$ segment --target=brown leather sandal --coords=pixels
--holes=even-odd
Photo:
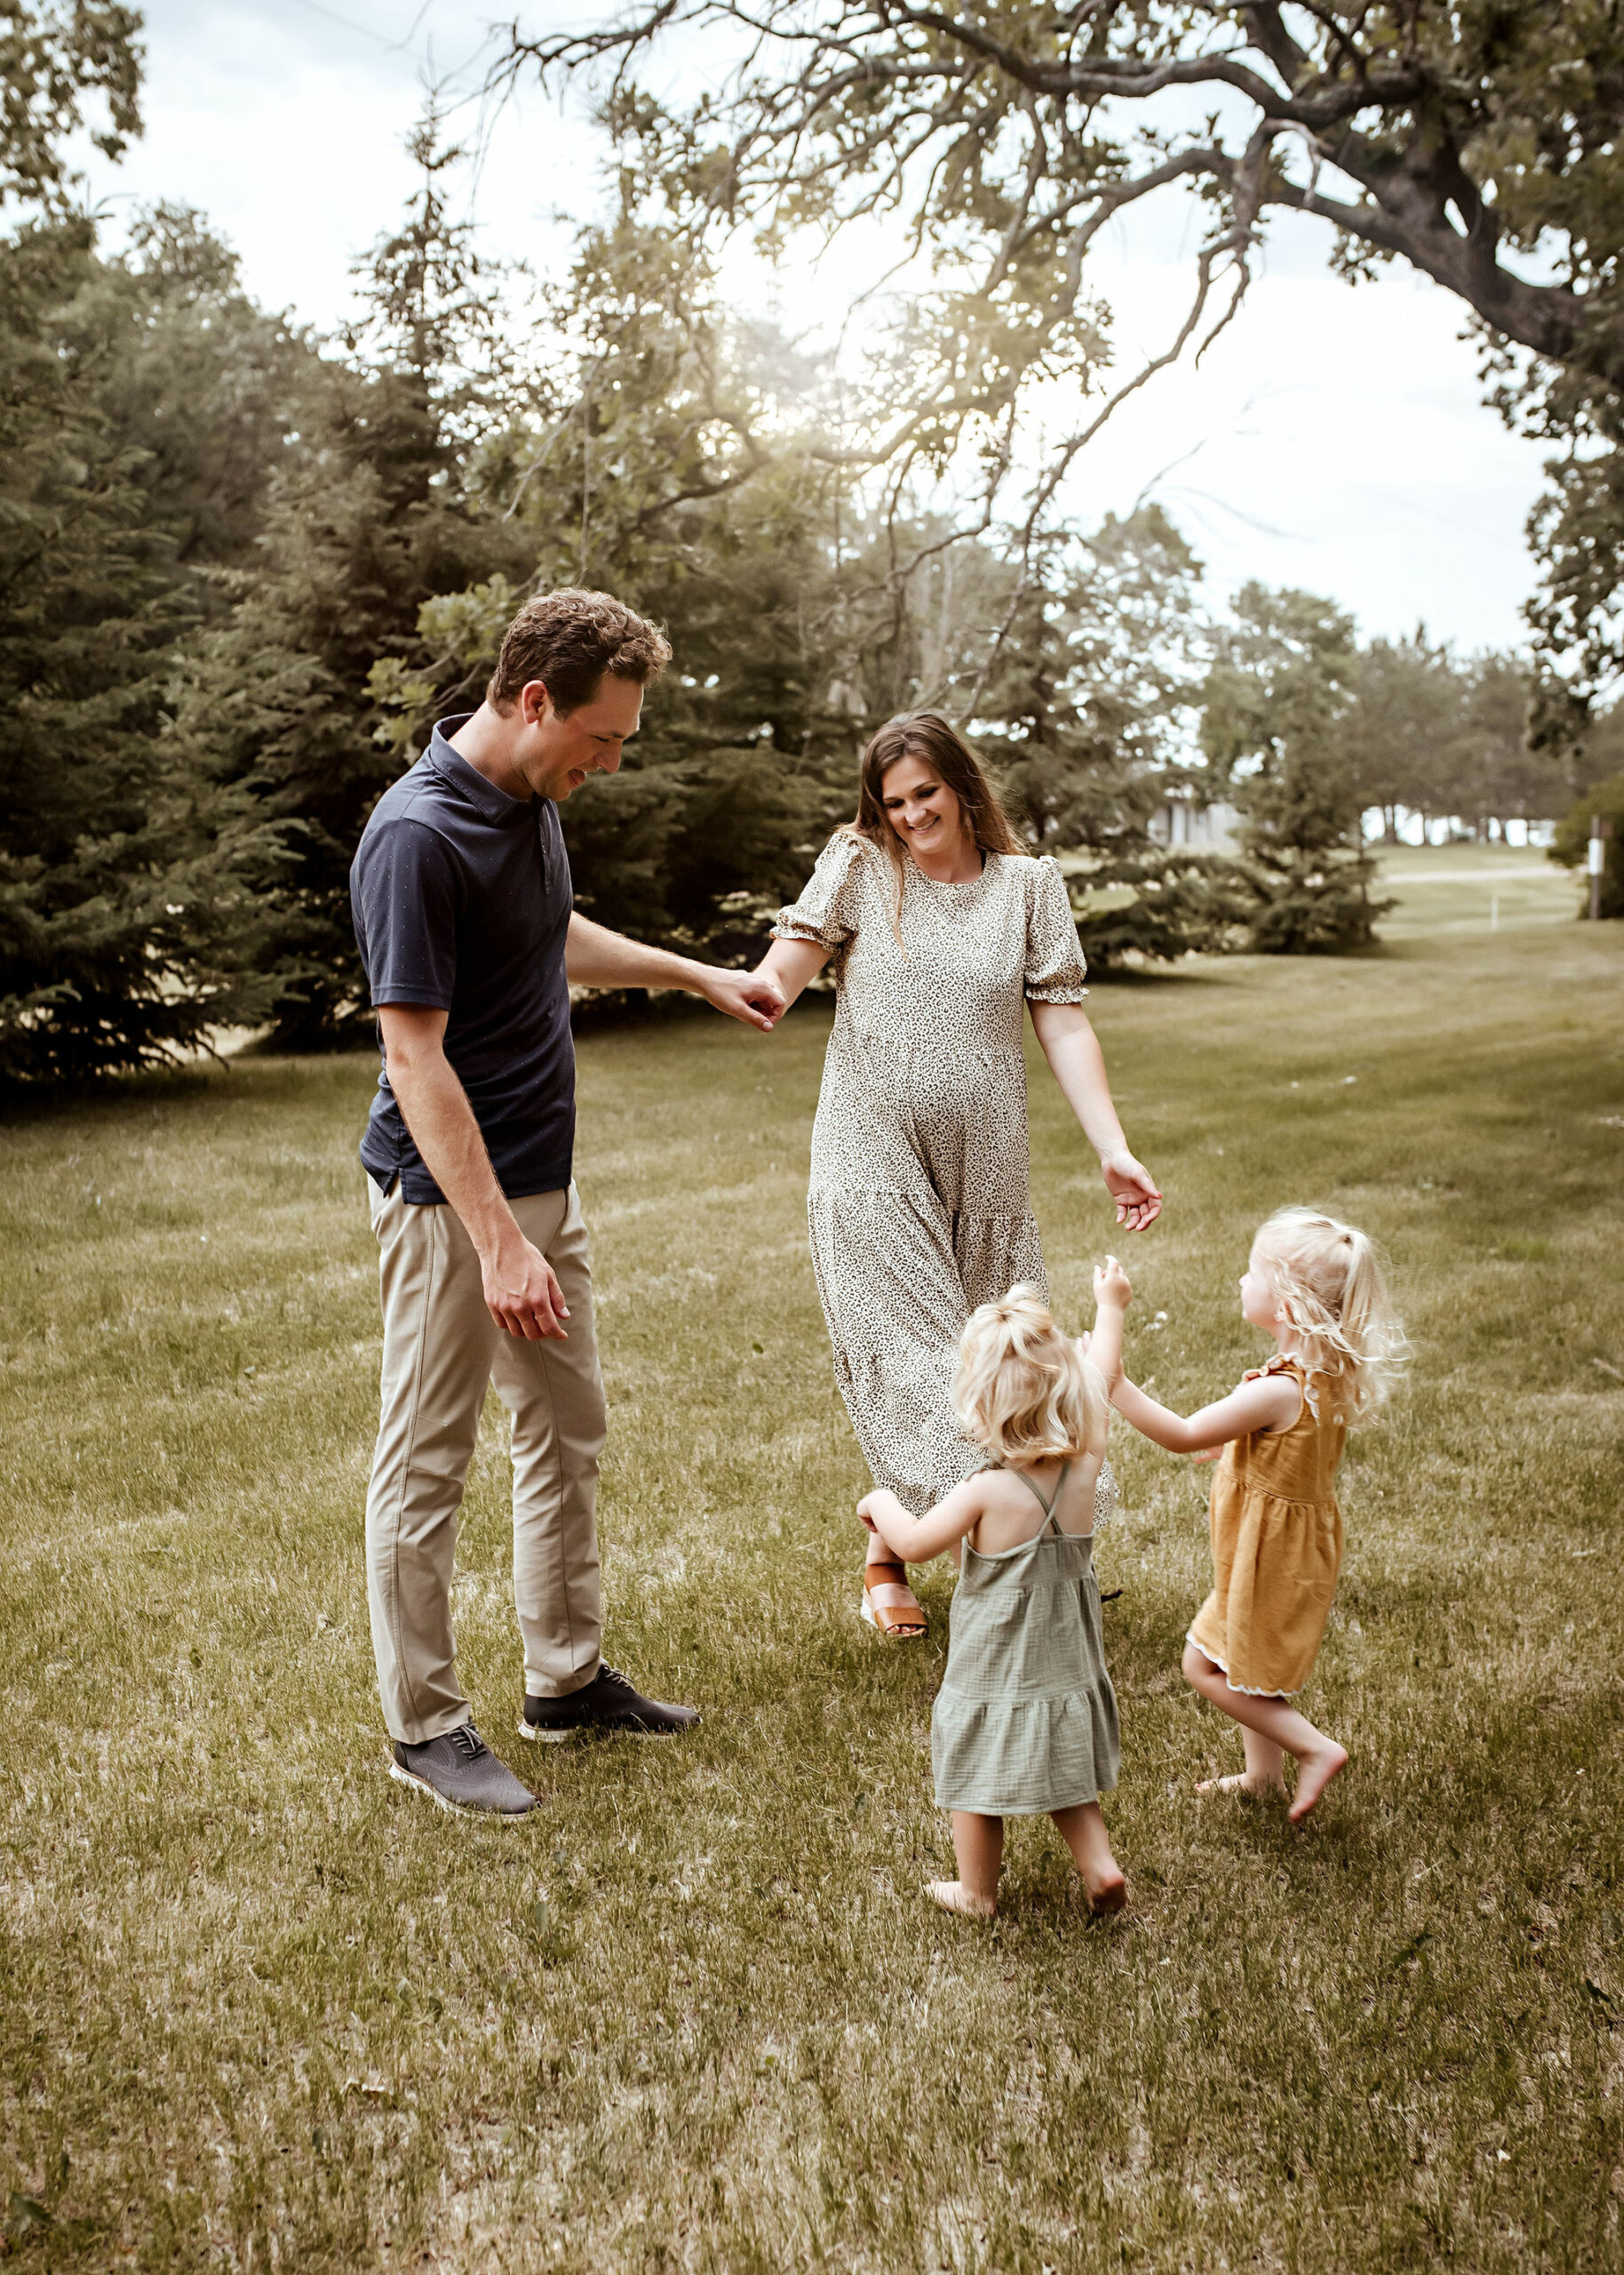
[[[927,1632],[927,1618],[921,1606],[904,1607],[876,1603],[871,1590],[873,1585],[909,1588],[905,1567],[901,1561],[872,1561],[865,1565],[860,1615],[886,1640],[900,1641],[919,1640]]]

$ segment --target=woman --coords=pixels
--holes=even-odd
[[[948,1401],[959,1336],[970,1312],[1022,1281],[1045,1285],[1042,1251],[1030,1204],[1023,1002],[1060,1088],[1096,1152],[1121,1225],[1142,1230],[1159,1214],[1161,1194],[1127,1146],[1111,1101],[1100,1048],[1081,1006],[1086,970],[1063,880],[1055,861],[1023,853],[983,769],[943,717],[926,711],[890,721],[872,740],[863,760],[857,819],[832,837],[798,903],[781,911],[761,971],[778,980],[789,1006],[832,956],[839,995],[814,1130],[808,1207],[813,1260],[843,1399],[874,1478],[918,1518],[977,1466],[978,1454],[958,1439]],[[861,1609],[884,1637],[920,1638],[927,1622],[901,1564],[876,1535],[870,1545]],[[1103,1512],[1113,1498],[1107,1471],[1099,1488]]]

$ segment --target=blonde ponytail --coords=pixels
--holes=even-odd
[[[1305,1207],[1278,1209],[1256,1236],[1259,1254],[1292,1330],[1292,1339],[1310,1375],[1328,1385],[1335,1409],[1348,1421],[1367,1418],[1386,1401],[1409,1354],[1409,1346],[1389,1297],[1378,1252],[1368,1236],[1357,1228]]]
[[[979,1306],[962,1330],[952,1408],[965,1437],[984,1447],[996,1460],[1029,1463],[1048,1458],[1074,1458],[1103,1446],[1109,1417],[1103,1381],[1077,1345],[1057,1328],[1038,1287],[1020,1284],[999,1301]]]

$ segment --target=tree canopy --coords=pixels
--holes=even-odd
[[[12,203],[57,212],[73,201],[74,176],[66,149],[75,131],[88,124],[97,148],[115,158],[140,131],[139,100],[141,63],[139,12],[107,0],[0,0],[0,209]]]
[[[1547,583],[1530,622],[1555,686],[1543,704],[1543,736],[1573,747],[1588,711],[1624,674],[1624,437],[1620,426],[1624,370],[1624,19],[1600,0],[1413,0],[1385,6],[1226,5],[1206,0],[978,0],[950,10],[910,0],[645,0],[613,21],[584,30],[509,28],[490,79],[498,90],[525,74],[590,79],[623,156],[625,195],[656,205],[697,238],[749,225],[770,250],[800,228],[831,231],[862,217],[891,216],[931,278],[910,301],[906,351],[875,373],[874,415],[858,447],[883,464],[941,466],[967,435],[978,435],[990,491],[1008,471],[1013,417],[1029,381],[1060,371],[1083,382],[1075,425],[1047,448],[1027,509],[1034,527],[1071,462],[1122,401],[1190,347],[1198,353],[1229,324],[1246,293],[1272,219],[1289,212],[1325,222],[1331,262],[1352,281],[1400,258],[1454,295],[1482,331],[1493,398],[1509,419],[1553,443],[1552,489],[1532,525]],[[1106,225],[1142,201],[1182,196],[1193,215],[1189,306],[1168,338],[1141,363],[1119,368],[1088,258]],[[675,41],[699,44],[734,68],[684,109],[649,92]]]
[[[1464,8],[1434,0],[1374,7],[1212,4],[1212,0],[981,0],[953,10],[887,0],[660,0],[596,29],[506,34],[496,79],[613,67],[603,112],[653,189],[684,218],[755,220],[773,231],[892,211],[957,283],[951,307],[967,348],[954,370],[937,369],[909,415],[917,421],[996,404],[1037,363],[1095,355],[1086,257],[1105,222],[1131,204],[1174,188],[1193,192],[1207,217],[1195,255],[1198,311],[1215,283],[1243,291],[1270,213],[1288,210],[1325,220],[1349,269],[1399,255],[1461,298],[1493,331],[1549,361],[1619,382],[1624,376],[1618,294],[1624,171],[1615,136],[1624,76],[1624,28],[1611,7],[1543,0]],[[673,113],[642,90],[635,75],[660,43],[681,32],[739,58],[726,91]]]
[[[1328,599],[1253,587],[1218,603],[1183,533],[1152,503],[1084,528],[1067,522],[1046,468],[1021,524],[994,514],[1023,378],[1070,354],[1103,372],[1108,327],[1084,296],[1071,241],[1115,194],[1141,194],[1146,127],[1124,140],[1107,102],[1077,143],[1071,220],[1052,158],[1083,116],[1058,83],[940,145],[943,100],[1003,102],[1016,78],[914,10],[806,17],[801,65],[833,68],[833,23],[895,34],[912,81],[853,45],[847,77],[787,140],[727,143],[743,111],[673,120],[621,82],[609,108],[650,174],[629,167],[617,208],[545,280],[490,270],[449,194],[459,158],[431,111],[412,139],[418,185],[400,221],[358,261],[355,320],[326,340],[259,307],[203,217],[166,205],[138,216],[116,254],[75,202],[67,140],[89,125],[112,148],[138,126],[135,20],[114,8],[0,10],[10,226],[0,229],[0,682],[12,730],[0,780],[0,1083],[64,1082],[153,1062],[235,1020],[295,1049],[361,1038],[368,1024],[347,912],[347,865],[377,796],[419,753],[434,719],[477,704],[504,626],[526,594],[568,581],[602,585],[667,626],[676,654],[618,779],[584,787],[563,814],[581,906],[623,931],[727,961],[756,954],[770,910],[798,889],[825,833],[851,812],[862,742],[900,709],[944,709],[986,754],[1024,841],[1061,856],[1095,967],[1233,946],[1321,953],[1366,945],[1376,916],[1361,816],[1447,812],[1476,827],[1564,814],[1587,781],[1618,770],[1624,714],[1531,742],[1525,662],[1411,639],[1365,643]],[[704,216],[751,212],[770,230],[922,185],[919,224],[942,263],[918,335],[941,353],[917,389],[912,336],[880,354],[856,415],[843,416],[843,377],[757,315],[728,306]],[[1045,37],[1051,62],[1132,60],[1119,11]],[[1234,856],[1170,842],[1172,812],[1222,801],[1239,815]],[[935,480],[979,419],[983,495],[959,512]],[[768,196],[770,151],[800,167],[790,202]],[[1250,253],[1221,212],[1231,299]],[[998,37],[1037,37],[1038,16],[1011,0]],[[799,18],[778,10],[767,39],[776,54]]]

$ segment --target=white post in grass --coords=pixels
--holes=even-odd
[[[1599,921],[1604,850],[1602,817],[1593,813],[1588,850],[1588,916],[1591,921]]]

